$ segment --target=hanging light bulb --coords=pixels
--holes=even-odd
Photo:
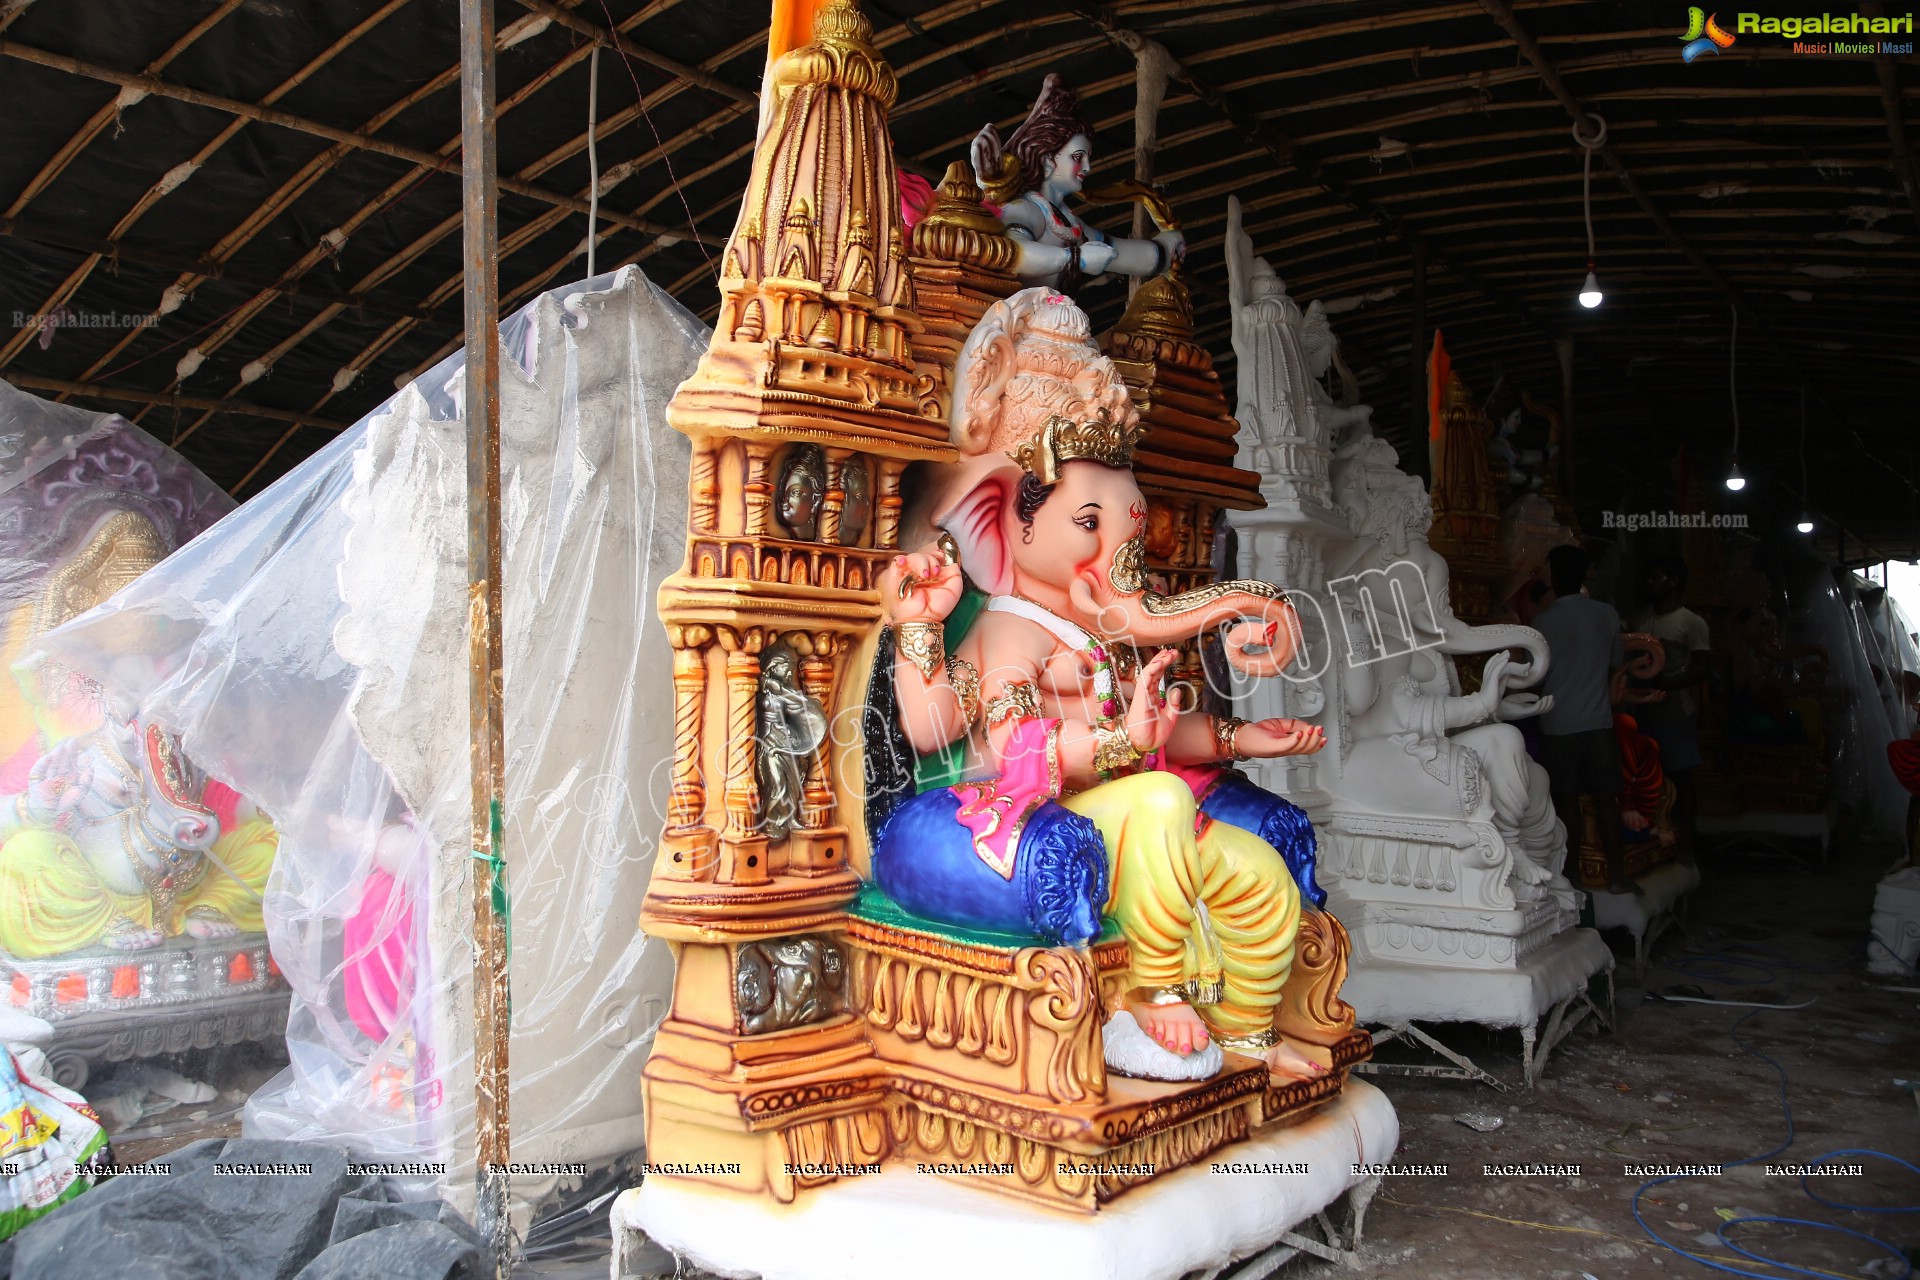
[[[1729,491],[1738,492],[1746,487],[1747,482],[1735,462],[1731,467],[1725,481],[1725,486]]]
[[[1810,534],[1814,531],[1815,525],[1813,520],[1808,516],[1803,516],[1796,526],[1797,531],[1802,534]]]
[[[1597,280],[1595,265],[1596,254],[1591,205],[1591,165],[1594,152],[1605,144],[1607,136],[1607,122],[1598,115],[1590,114],[1575,122],[1572,132],[1576,142],[1583,149],[1583,214],[1588,244],[1588,270],[1577,299],[1583,308],[1591,310],[1600,306],[1604,297]],[[1590,122],[1593,127],[1591,134],[1582,128]]]
[[[1579,302],[1584,308],[1593,309],[1601,305],[1604,296],[1598,283],[1593,262],[1588,262],[1589,269],[1578,297]]]

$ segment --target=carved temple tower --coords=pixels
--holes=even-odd
[[[720,1184],[793,1198],[796,1166],[878,1160],[886,1143],[880,1105],[887,1090],[857,1018],[844,1011],[846,954],[831,929],[859,887],[847,823],[857,801],[858,735],[835,732],[809,757],[790,828],[768,831],[757,742],[764,659],[778,652],[781,670],[835,724],[860,701],[847,687],[883,611],[875,583],[899,539],[901,473],[910,462],[955,457],[932,378],[916,368],[916,347],[927,340],[908,266],[887,118],[897,79],[871,43],[871,26],[849,0],[832,0],[816,17],[812,43],[783,55],[768,72],[773,116],[758,145],[750,185],[722,263],[720,308],[709,351],[667,409],[670,422],[694,441],[685,567],[662,584],[658,606],[675,651],[676,747],[668,821],[640,923],[677,947],[675,999],[644,1074],[651,1160],[738,1163]]]
[[[1493,595],[1508,571],[1501,545],[1501,512],[1489,452],[1494,429],[1447,357],[1440,332],[1436,330],[1429,366],[1431,497],[1434,518],[1429,542],[1446,560],[1450,569],[1451,606],[1457,617],[1474,625],[1488,622],[1497,610]]]
[[[1178,268],[1141,283],[1121,320],[1103,341],[1103,348],[1125,381],[1147,430],[1135,451],[1135,474],[1149,505],[1146,535],[1147,567],[1170,594],[1190,590],[1222,577],[1215,553],[1224,511],[1254,511],[1263,505],[1258,474],[1235,466],[1237,424],[1231,413],[1210,353],[1194,340],[1191,296]],[[1209,688],[1197,648],[1186,650],[1174,675],[1199,690]],[[1225,665],[1215,657],[1216,685]]]

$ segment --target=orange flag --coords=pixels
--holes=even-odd
[[[814,21],[817,14],[825,6],[826,0],[773,0],[769,37],[769,66],[788,51],[808,44],[811,40]]]

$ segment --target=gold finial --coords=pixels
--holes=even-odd
[[[1078,459],[1092,460],[1108,466],[1123,468],[1131,466],[1135,447],[1146,428],[1137,418],[1130,422],[1116,421],[1104,407],[1094,419],[1075,421],[1060,415],[1051,415],[1036,435],[1008,455],[1043,484],[1057,484],[1064,463]]]
[[[813,28],[813,38],[818,44],[871,45],[872,25],[852,0],[830,0],[816,15]]]
[[[1183,342],[1191,341],[1193,334],[1192,309],[1189,290],[1181,279],[1176,268],[1142,283],[1114,330],[1118,333]]]

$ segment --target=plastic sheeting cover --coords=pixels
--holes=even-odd
[[[249,1102],[248,1136],[338,1141],[363,1154],[422,1167],[416,1189],[460,1196],[472,1186],[471,952],[465,439],[460,409],[463,357],[457,353],[406,388],[222,524],[102,608],[46,639],[50,653],[102,681],[116,701],[179,733],[187,751],[272,814],[283,835],[265,907],[274,956],[294,988],[289,1068]],[[539,296],[502,325],[502,470],[507,781],[505,847],[511,905],[513,1160],[532,1163],[600,1163],[641,1148],[639,1070],[671,985],[671,955],[636,929],[671,762],[670,647],[652,608],[656,585],[683,557],[689,442],[667,426],[662,409],[707,344],[704,327],[632,267]],[[537,1200],[554,1178],[517,1180],[521,1197]]]
[[[1791,567],[1787,575],[1792,611],[1785,625],[1792,641],[1823,646],[1829,659],[1822,708],[1835,799],[1869,836],[1886,837],[1900,831],[1908,800],[1887,762],[1886,745],[1896,737],[1883,697],[1886,667],[1850,576],[1831,562],[1808,554]]]

